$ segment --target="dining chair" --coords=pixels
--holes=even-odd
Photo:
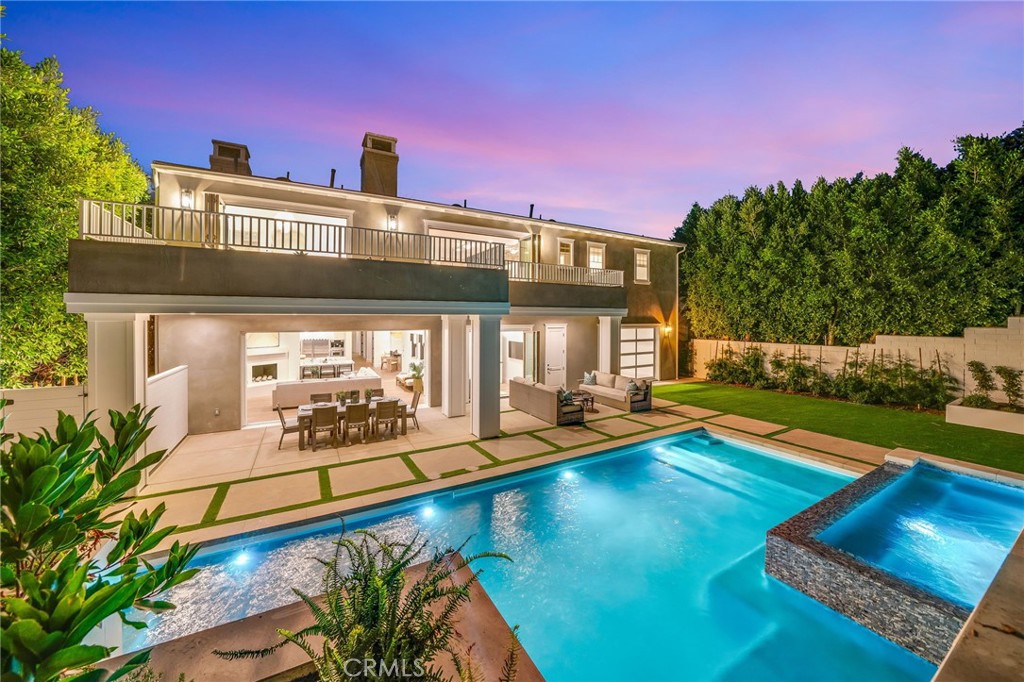
[[[370,389],[371,397],[384,397],[384,388],[376,388],[374,389]]]
[[[381,427],[390,428],[392,438],[397,438],[397,433],[396,428],[398,417],[398,400],[391,399],[378,402],[375,409],[374,431],[380,436]]]
[[[276,404],[275,410],[278,414],[281,423],[282,431],[278,448],[280,450],[282,446],[284,435],[301,432],[301,428],[298,418],[286,419],[280,404]]]
[[[333,396],[331,393],[316,393],[310,395],[310,401],[314,404],[320,402],[332,402]]]
[[[336,406],[328,406],[324,407],[314,407],[312,413],[312,421],[310,429],[311,433],[312,448],[314,452],[317,450],[318,438],[319,433],[329,432],[331,435],[333,447],[337,447],[338,431],[338,411]]]
[[[416,413],[423,392],[414,392],[411,405],[406,411],[406,418],[411,420],[418,431],[420,429]]]
[[[320,368],[320,378],[335,378],[336,374],[336,366],[328,364],[324,365]]]
[[[362,443],[366,443],[366,434],[371,428],[369,405],[368,403],[347,404],[345,408],[344,425],[344,431],[343,440],[347,441],[349,431],[358,428]]]
[[[308,366],[303,366],[301,369],[302,376],[300,377],[303,379],[310,379],[315,378],[315,368]]]

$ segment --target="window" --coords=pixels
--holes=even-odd
[[[634,281],[638,283],[650,283],[650,250],[634,249],[634,262],[635,268]]]
[[[650,379],[655,378],[656,336],[657,328],[653,326],[641,327],[624,327],[620,330],[620,374],[628,377]]]
[[[596,243],[592,242],[588,242],[588,255],[587,264],[590,269],[603,269],[605,266],[605,244]]]
[[[559,238],[558,243],[558,265],[566,266],[570,266],[574,265],[573,251],[574,243],[572,239]]]

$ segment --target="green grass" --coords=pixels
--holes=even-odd
[[[705,383],[686,383],[655,387],[655,397],[681,403],[762,420],[889,448],[903,447],[1007,470],[1024,473],[1024,436],[945,423],[944,415],[849,403],[770,391]]]

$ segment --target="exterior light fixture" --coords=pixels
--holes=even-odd
[[[664,325],[662,329],[663,334],[667,336],[667,335],[671,334],[673,328],[669,325]]]
[[[387,231],[398,231],[397,215],[393,214],[389,214],[387,217]]]
[[[194,206],[194,197],[193,190],[189,189],[182,189],[180,193],[180,204],[183,209],[192,209]]]

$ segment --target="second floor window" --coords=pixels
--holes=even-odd
[[[559,239],[558,246],[558,265],[565,266],[573,266],[573,244],[572,240],[564,239]]]
[[[650,250],[634,249],[635,274],[634,279],[637,283],[650,283]]]
[[[597,243],[588,243],[588,267],[592,269],[603,269],[605,266],[605,245]]]

